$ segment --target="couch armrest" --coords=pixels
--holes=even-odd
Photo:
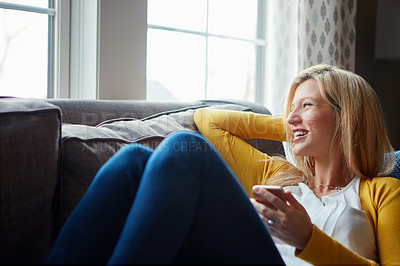
[[[35,99],[0,98],[0,236],[0,263],[42,263],[51,249],[54,226],[54,216],[52,212],[52,202],[57,183],[59,154],[60,132],[60,109],[43,100]]]

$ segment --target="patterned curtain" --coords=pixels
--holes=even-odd
[[[354,71],[355,62],[356,14],[356,0],[299,0],[299,69],[304,69],[310,66],[323,63],[339,66],[349,70]]]
[[[268,21],[267,36],[268,45],[267,52],[267,64],[265,102],[272,114],[279,116],[283,115],[283,108],[286,94],[291,83],[298,71],[298,8],[298,0],[269,0],[267,14]]]
[[[324,63],[338,66],[353,71],[355,66],[356,10],[357,0],[268,0],[268,19],[268,33],[267,72],[265,96],[265,104],[273,115],[282,115],[284,102],[291,83],[298,72],[313,65]]]

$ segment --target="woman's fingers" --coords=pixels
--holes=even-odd
[[[278,197],[267,191],[264,190],[257,192],[257,196],[254,200],[252,197],[251,201],[264,223],[268,226],[269,230],[272,235],[297,248],[303,249],[311,236],[312,228],[312,223],[305,209],[293,196],[290,191],[285,191],[286,200],[290,205],[283,201]],[[272,219],[272,223],[268,221]]]
[[[280,198],[269,191],[265,189],[261,188],[255,188],[254,193],[255,191],[255,199],[260,202],[268,206],[274,207],[276,209],[283,209],[287,207],[287,204]]]
[[[286,200],[290,205],[291,206],[292,206],[297,209],[299,209],[305,212],[306,212],[306,211],[302,205],[295,199],[290,190],[286,190],[285,193]]]
[[[277,232],[279,238],[291,245],[301,250],[304,248],[311,236],[313,228],[312,222],[305,209],[295,198],[290,191],[286,191],[285,194],[287,202],[290,204],[289,208],[285,214],[284,219],[281,220],[281,225],[280,230],[281,231]]]
[[[253,198],[249,199],[259,214],[265,222],[270,218],[272,218],[273,215],[274,217],[274,212],[276,212],[276,210],[275,210],[261,202]]]
[[[268,225],[268,221],[271,220],[275,223],[278,223],[282,214],[281,210],[286,208],[290,208],[282,199],[265,189],[256,187],[254,190],[254,199],[251,200],[253,204],[263,221]]]
[[[281,212],[278,210],[270,206],[268,206],[258,201],[253,198],[250,199],[250,200],[258,213],[263,222],[268,226],[268,228],[272,227],[272,226],[276,228],[279,225],[280,221]]]

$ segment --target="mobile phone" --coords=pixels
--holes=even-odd
[[[278,186],[264,185],[257,185],[253,186],[253,193],[255,198],[260,197],[261,197],[260,195],[254,192],[254,188],[258,187],[264,189],[265,189],[272,193],[276,196],[283,200],[285,202],[286,202],[285,197],[284,191],[282,187]]]

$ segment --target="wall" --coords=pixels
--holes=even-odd
[[[131,100],[129,99],[144,100],[146,97],[146,47],[147,25],[147,0],[99,0],[99,15],[98,28],[99,34],[98,61],[98,99],[121,100]]]
[[[390,137],[392,144],[396,150],[400,150],[400,82],[398,81],[400,77],[400,60],[391,60],[375,59],[375,34],[376,20],[377,0],[362,0],[357,2],[356,57],[355,72],[365,78],[372,86],[375,90],[379,98],[385,117]]]

